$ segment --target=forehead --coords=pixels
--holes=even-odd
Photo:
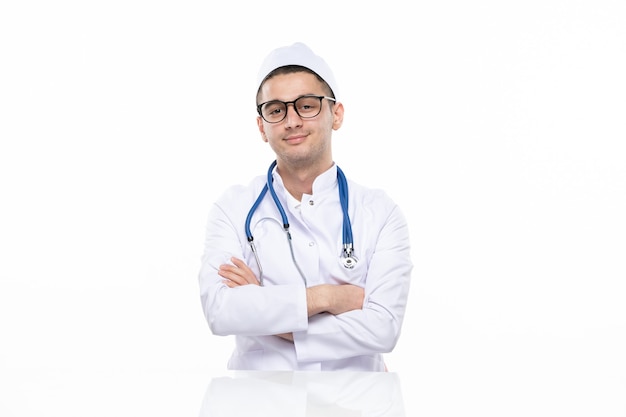
[[[296,72],[292,73],[275,75],[265,81],[261,88],[259,98],[261,102],[271,100],[292,100],[302,95],[308,94],[325,95],[324,84],[313,74],[305,72]]]

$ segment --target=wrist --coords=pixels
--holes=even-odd
[[[309,317],[311,316],[328,310],[329,306],[328,301],[327,289],[327,285],[322,284],[322,285],[315,286],[307,288],[306,294],[307,298],[307,309]]]

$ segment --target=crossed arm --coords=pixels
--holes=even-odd
[[[364,288],[350,284],[333,285],[331,284],[322,284],[316,286],[308,287],[306,291],[307,303],[307,311],[309,317],[323,312],[327,312],[334,315],[340,314],[345,312],[362,308],[364,297]],[[254,273],[241,259],[233,257],[231,260],[232,264],[224,264],[219,267],[218,274],[224,279],[224,283],[230,288],[233,288],[244,285],[261,285]],[[293,341],[293,337],[291,333],[285,333],[278,336],[288,340]]]

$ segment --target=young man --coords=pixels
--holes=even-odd
[[[210,212],[199,279],[202,307],[213,335],[236,335],[236,347],[228,363],[228,369],[267,370],[339,370],[384,371],[386,367],[382,354],[393,350],[400,335],[410,285],[411,263],[408,227],[401,211],[383,191],[366,188],[347,179],[332,157],[331,134],[342,126],[344,108],[339,100],[337,84],[327,63],[301,42],[275,50],[267,56],[259,71],[257,98],[257,124],[263,140],[269,144],[276,156],[266,175],[259,176],[247,186],[233,186],[217,201]]]

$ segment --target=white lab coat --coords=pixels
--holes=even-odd
[[[354,252],[358,261],[354,269],[346,269],[341,262],[343,217],[338,193],[337,170],[335,165],[315,180],[312,195],[303,195],[301,203],[297,201],[286,191],[278,172],[274,172],[274,188],[288,216],[295,259],[306,279],[307,287],[327,283],[348,283],[365,287],[365,297],[362,309],[335,315],[324,313],[307,318],[305,283],[293,261],[280,215],[269,192],[252,217],[251,229],[263,272],[263,286],[251,285],[228,288],[217,273],[218,267],[234,256],[242,259],[259,275],[259,270],[245,233],[245,220],[266,181],[265,175],[256,178],[247,186],[233,186],[212,207],[209,215],[199,280],[202,307],[212,333],[216,335],[236,335],[236,346],[227,367],[236,370],[336,370],[384,371],[385,367],[382,354],[394,349],[400,335],[409,290],[412,267],[408,228],[401,210],[383,191],[365,188],[349,180],[349,214],[353,230]],[[273,335],[293,332],[293,343]]]

